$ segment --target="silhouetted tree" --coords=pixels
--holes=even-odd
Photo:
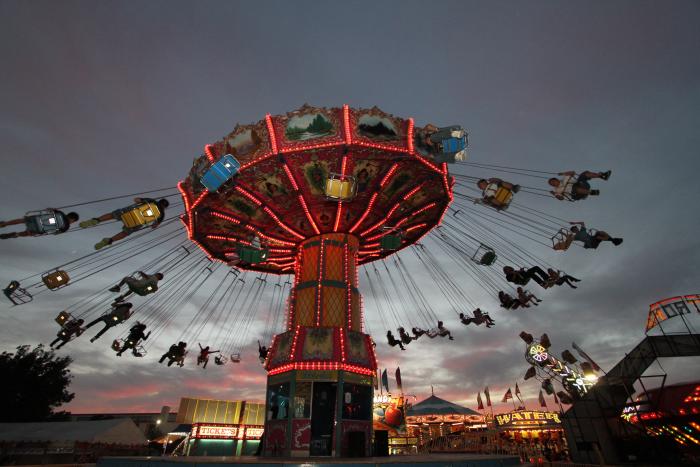
[[[73,360],[69,357],[57,357],[53,351],[47,351],[40,345],[30,351],[30,346],[18,346],[15,353],[3,352],[0,356],[0,373],[2,380],[0,387],[0,399],[4,408],[0,411],[0,422],[21,422],[44,421],[50,419],[54,414],[53,410],[63,404],[69,402],[74,398],[75,394],[66,391],[72,378],[68,366]]]

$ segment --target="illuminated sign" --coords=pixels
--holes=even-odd
[[[516,411],[509,413],[495,415],[495,421],[496,425],[501,428],[508,427],[540,426],[551,425],[560,425],[561,423],[559,413],[555,412],[529,411]]]
[[[595,381],[587,380],[584,375],[574,370],[547,352],[546,348],[539,343],[532,343],[527,348],[525,356],[527,360],[531,365],[541,367],[551,374],[559,377],[564,388],[568,392],[573,395],[584,396],[595,383]]]
[[[247,427],[245,431],[245,438],[248,439],[260,439],[264,431],[264,428]]]
[[[694,311],[700,313],[700,295],[689,295],[673,297],[651,304],[646,325],[646,331],[648,331],[666,320],[680,315],[692,313]]]

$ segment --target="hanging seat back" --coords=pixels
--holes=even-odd
[[[57,270],[50,272],[44,273],[42,276],[42,280],[48,289],[53,290],[66,286],[70,280],[70,278],[66,271],[57,269]]]
[[[241,361],[241,357],[240,353],[234,353],[236,354],[231,354],[231,362],[234,363],[240,363]]]
[[[402,240],[402,236],[393,232],[392,234],[388,234],[380,238],[380,249],[387,251],[396,250],[400,248]]]
[[[227,154],[209,168],[200,179],[201,184],[211,192],[215,192],[224,184],[236,175],[240,169],[240,163],[231,154]]]
[[[155,222],[159,217],[161,213],[157,204],[152,202],[145,202],[137,205],[125,212],[121,214],[121,220],[126,228],[132,228],[146,225]]]
[[[267,258],[268,252],[266,249],[261,248],[257,248],[250,246],[238,246],[237,253],[240,259],[240,261],[245,262],[252,264],[263,262]]]
[[[28,303],[33,300],[33,296],[25,289],[21,287],[19,282],[13,279],[9,284],[3,291],[4,295],[15,305],[19,305]]]
[[[54,210],[49,208],[49,209],[27,212],[25,215],[25,225],[30,232],[36,235],[58,234],[66,227],[65,218]]]
[[[481,243],[472,256],[471,260],[477,264],[486,266],[490,266],[494,264],[497,258],[497,256],[494,249]]]
[[[330,200],[341,201],[348,201],[354,199],[357,189],[357,185],[355,177],[347,175],[343,176],[337,173],[331,173],[326,182],[325,193],[326,198]]]
[[[570,230],[564,227],[563,227],[551,238],[554,249],[564,251],[568,249],[570,245],[567,245],[568,238],[571,234]]]
[[[490,183],[483,191],[483,196],[484,200],[489,199],[485,202],[501,210],[506,210],[513,198],[513,193],[510,189],[500,186],[496,183]]]

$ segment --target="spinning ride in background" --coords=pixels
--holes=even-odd
[[[294,284],[290,292],[286,331],[274,337],[265,364],[268,374],[268,406],[276,407],[266,425],[265,453],[327,455],[347,451],[351,431],[364,433],[363,451],[368,452],[371,435],[372,378],[377,366],[371,338],[363,332],[362,302],[357,287],[357,266],[385,257],[420,240],[442,219],[452,199],[453,181],[447,170],[447,162],[463,157],[467,136],[460,127],[415,129],[413,120],[395,117],[377,109],[317,108],[307,106],[282,116],[269,116],[253,125],[239,126],[224,139],[206,147],[205,154],[196,160],[188,177],[178,185],[187,208],[182,217],[190,238],[212,259],[243,269],[278,274],[294,274]],[[316,422],[312,426],[308,411],[301,410],[288,432],[289,400],[303,406],[312,404]],[[207,175],[223,162],[235,168],[218,184],[207,186]],[[345,409],[339,413],[352,415],[352,420],[334,420],[334,403],[341,398]],[[315,380],[313,393],[299,381]]]

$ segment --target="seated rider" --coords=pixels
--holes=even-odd
[[[448,337],[450,341],[451,340],[454,340],[449,330],[443,326],[443,322],[442,321],[438,321],[438,327],[437,325],[438,335],[441,337]]]
[[[601,231],[595,231],[594,235],[591,235],[591,230],[587,229],[584,223],[580,221],[578,222],[570,222],[572,225],[570,231],[563,240],[554,245],[554,250],[567,250],[573,241],[578,241],[582,242],[585,249],[597,249],[601,242],[605,241],[609,241],[616,246],[620,245],[624,240],[621,238],[612,238],[607,232]]]
[[[414,339],[407,333],[403,327],[399,327],[397,330],[399,334],[400,339],[403,344],[406,345],[410,344]]]
[[[150,275],[141,271],[136,272],[141,276],[140,280],[129,276],[124,277],[116,286],[110,288],[109,291],[114,292],[119,292],[122,285],[127,285],[129,290],[115,299],[115,302],[123,301],[126,297],[132,293],[135,293],[140,296],[148,295],[158,290],[157,283],[164,278],[163,273],[157,273]]]
[[[47,209],[47,211],[52,211],[52,217],[49,221],[50,225],[48,229],[44,224],[41,213],[8,221],[0,221],[0,228],[12,225],[24,224],[26,226],[24,231],[1,234],[0,239],[7,239],[21,237],[46,235],[47,233],[58,234],[68,231],[71,224],[79,220],[79,214],[72,212],[66,214],[59,210],[53,209]]]
[[[112,310],[96,319],[88,324],[85,329],[89,328],[100,322],[104,322],[105,327],[101,330],[93,337],[89,341],[94,342],[112,327],[120,324],[129,318],[134,313],[131,309],[133,305],[130,303],[125,303],[116,303],[112,304]]]
[[[178,344],[174,344],[170,346],[169,350],[164,354],[160,357],[159,363],[163,363],[166,358],[169,360],[167,366],[170,367],[173,363],[177,363],[178,366],[183,367],[184,365],[184,359],[187,353],[186,346],[188,345],[184,342],[180,341]]]
[[[412,330],[413,337],[411,338],[414,340],[416,340],[423,335],[427,333],[427,331],[417,327],[413,327]]]
[[[550,178],[547,183],[555,189],[549,192],[559,200],[569,200],[574,201],[586,199],[589,196],[595,196],[599,195],[599,190],[591,189],[588,181],[594,178],[599,178],[604,180],[608,180],[611,174],[610,170],[603,172],[599,172],[585,171],[577,176],[574,171],[562,172],[558,174],[564,177],[564,179]]]
[[[259,353],[259,357],[261,364],[264,364],[269,352],[269,350],[266,346],[262,346],[259,340],[258,341]]]
[[[391,331],[387,331],[387,336],[388,344],[392,347],[399,346],[401,350],[405,350],[405,349],[401,341],[396,339],[392,333]]]
[[[214,359],[215,364],[218,365],[223,365],[226,363],[223,356],[221,355],[217,355]]]
[[[544,288],[548,277],[546,272],[538,266],[534,266],[526,270],[523,267],[517,270],[510,266],[504,266],[503,269],[507,281],[519,285],[526,285],[531,279]]]
[[[215,351],[209,351],[210,347],[208,346],[207,346],[203,348],[198,342],[198,345],[200,349],[200,353],[198,357],[197,358],[197,366],[198,366],[203,363],[203,369],[205,369],[208,363],[210,354],[219,353],[221,352],[219,350]]]
[[[80,223],[80,228],[88,228],[93,227],[104,221],[113,220],[123,220],[123,215],[127,214],[133,211],[146,208],[150,204],[156,206],[158,210],[158,215],[154,220],[149,220],[145,223],[128,226],[124,224],[121,232],[111,237],[104,238],[94,246],[96,250],[110,245],[114,242],[122,239],[148,225],[155,230],[162,222],[165,215],[165,210],[169,205],[168,199],[163,198],[157,201],[150,198],[134,198],[134,199],[134,204],[86,221]]]
[[[492,327],[496,322],[491,318],[487,312],[482,312],[481,308],[477,308],[473,311],[474,317],[478,324],[485,323],[488,328]]]
[[[500,211],[505,209],[509,206],[510,201],[504,201],[497,199],[496,195],[499,189],[506,189],[516,194],[520,189],[520,185],[510,183],[499,178],[490,178],[488,179],[480,179],[477,183],[478,188],[482,190],[482,198],[475,200],[475,203],[482,203],[490,206]]]
[[[522,287],[517,287],[517,294],[518,298],[516,299],[520,304],[520,305],[524,307],[528,307],[531,305],[538,306],[542,300],[539,299],[533,294],[524,290]]]
[[[136,357],[142,357],[143,355],[139,352],[137,348],[141,341],[147,340],[151,333],[150,330],[146,335],[144,332],[147,326],[144,324],[137,321],[135,325],[130,328],[130,332],[123,345],[117,353],[116,355],[121,356],[125,352],[130,349],[132,350],[132,354]]]
[[[503,291],[499,291],[498,295],[501,306],[506,309],[513,310],[517,309],[521,306],[520,302],[511,296],[507,293]]]
[[[59,342],[62,342],[54,349],[58,350],[59,349],[70,341],[74,335],[77,337],[81,335],[85,330],[82,326],[85,320],[82,319],[71,319],[70,321],[66,322],[58,333],[56,339],[50,343],[50,349],[55,347],[52,347]]]
[[[467,325],[471,324],[473,322],[478,325],[479,324],[481,324],[476,321],[476,319],[471,317],[467,317],[464,313],[460,313],[459,316],[462,323],[462,324]]]
[[[571,282],[580,282],[580,280],[561,271],[548,268],[548,281],[545,287],[551,287],[555,285],[561,286],[566,283],[568,285],[572,288],[578,288]]]

